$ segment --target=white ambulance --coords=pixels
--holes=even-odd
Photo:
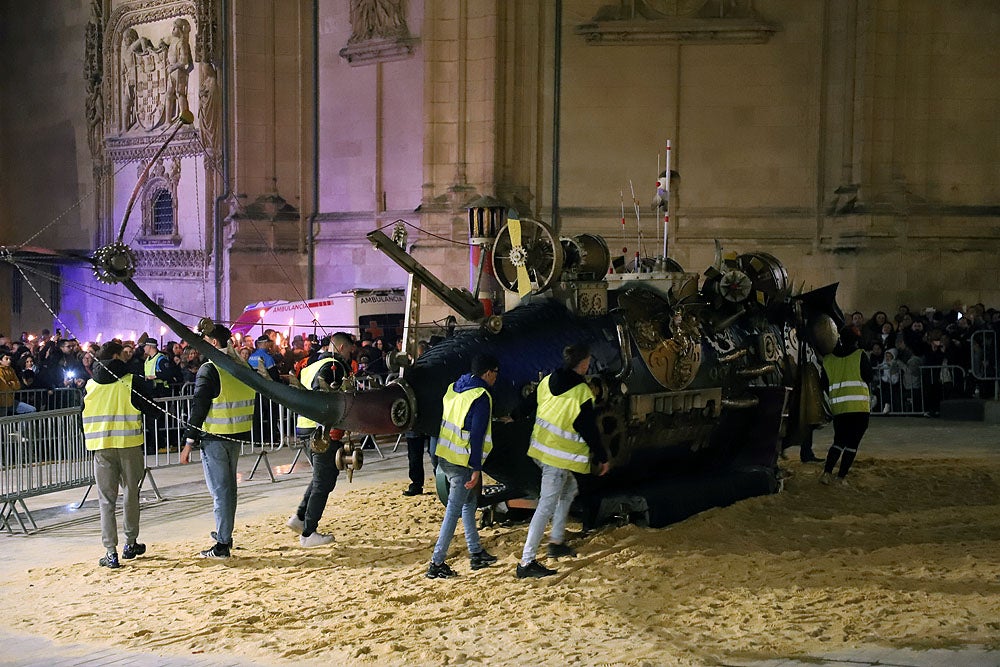
[[[323,297],[302,301],[264,301],[248,305],[232,325],[232,332],[243,337],[258,337],[266,329],[274,329],[286,340],[297,335],[306,336],[314,333],[319,339],[338,331],[345,331],[353,334],[360,339],[374,339],[382,338],[390,342],[402,337],[405,308],[405,288],[388,288],[384,289],[354,289]]]

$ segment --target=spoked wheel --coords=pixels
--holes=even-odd
[[[539,293],[549,288],[561,275],[564,258],[563,250],[558,238],[549,226],[539,221],[511,218],[498,234],[493,252],[493,264],[496,278],[506,290],[516,292],[522,297],[532,293]]]

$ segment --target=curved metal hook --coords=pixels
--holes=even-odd
[[[147,180],[150,172],[153,165],[159,158],[183,126],[193,124],[194,118],[193,113],[189,110],[180,114],[176,120],[177,125],[150,160],[148,161],[135,186],[128,202],[122,221],[117,238],[117,243],[122,243],[125,229],[139,192]]]
[[[148,310],[191,346],[198,350],[203,356],[245,384],[296,412],[323,425],[363,433],[389,433],[405,431],[412,421],[412,407],[405,424],[395,424],[390,417],[394,410],[400,410],[399,400],[412,406],[412,397],[407,395],[407,388],[398,384],[359,393],[338,391],[332,392],[310,391],[279,383],[264,377],[246,365],[237,362],[222,351],[207,342],[161,308],[130,278],[121,282]]]

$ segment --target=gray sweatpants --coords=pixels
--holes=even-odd
[[[119,493],[119,487],[123,487],[123,519],[126,544],[135,544],[139,531],[139,485],[144,472],[144,462],[143,447],[139,446],[117,449],[103,449],[94,451],[94,475],[97,488],[101,518],[102,543],[107,551],[116,550],[118,542],[118,535],[116,517],[116,506]]]

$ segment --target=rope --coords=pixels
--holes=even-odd
[[[106,179],[101,174],[96,178],[93,186],[82,196],[56,217],[43,227],[39,229],[32,235],[22,243],[16,246],[15,249],[21,248],[29,244],[36,238],[40,236],[56,223],[77,207],[88,198],[92,197],[105,180],[112,179],[128,166],[129,162],[124,162],[120,167],[111,174],[110,179]],[[169,127],[163,130],[154,142],[162,139]]]

